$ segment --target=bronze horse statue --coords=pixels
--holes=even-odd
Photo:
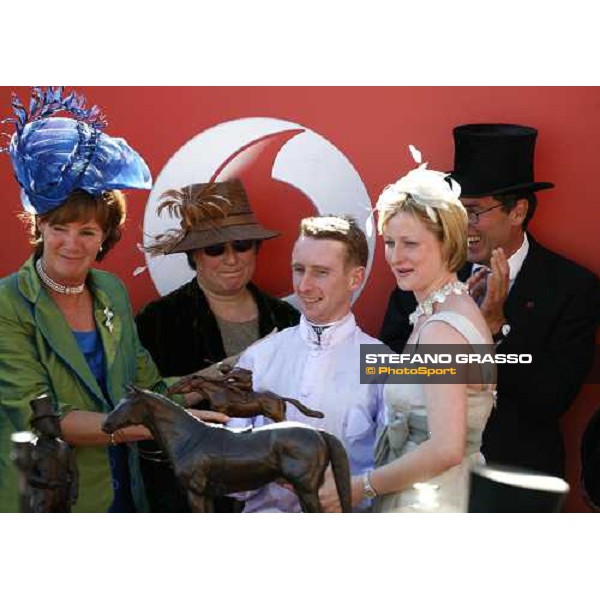
[[[280,396],[270,391],[256,392],[252,390],[252,371],[236,367],[227,369],[218,377],[210,377],[199,374],[194,374],[184,377],[169,388],[168,393],[173,394],[195,392],[201,395],[208,403],[206,408],[223,413],[231,417],[250,418],[263,415],[275,422],[283,422],[286,418],[286,403],[292,404],[304,415],[315,418],[324,418],[323,412],[311,409],[295,399]]]
[[[123,427],[136,424],[145,425],[151,432],[156,442],[166,453],[178,478],[187,492],[192,512],[212,512],[212,497],[257,489],[269,483],[283,479],[292,486],[298,496],[303,512],[323,512],[318,493],[330,461],[343,513],[351,511],[350,473],[347,455],[341,442],[334,435],[301,424],[283,423],[273,424],[251,430],[234,431],[218,425],[209,425],[192,416],[183,408],[164,396],[130,385],[126,396],[112,412],[108,414],[102,426],[103,431],[110,434]]]
[[[30,511],[35,513],[44,512],[71,512],[72,505],[76,503],[78,492],[78,471],[74,449],[62,437],[59,414],[55,412],[52,399],[49,394],[43,394],[30,401],[32,412],[30,422],[38,437],[32,453],[32,464],[28,476],[28,482],[30,489]]]

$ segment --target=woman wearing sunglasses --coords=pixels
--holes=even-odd
[[[268,334],[275,328],[282,329],[299,323],[299,313],[292,306],[261,291],[252,282],[260,242],[280,235],[259,225],[250,207],[244,187],[238,179],[223,182],[196,184],[163,193],[158,211],[166,210],[180,218],[180,228],[158,238],[148,249],[153,254],[186,253],[189,265],[196,273],[190,281],[171,293],[147,305],[136,317],[141,342],[150,352],[163,376],[184,376],[245,350],[250,344]],[[156,454],[144,454],[149,460],[141,462],[152,510],[159,512],[183,512],[188,510],[186,497],[178,492],[167,464],[156,461]],[[224,499],[216,503],[215,510],[231,510],[231,500]]]

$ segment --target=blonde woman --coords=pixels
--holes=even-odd
[[[383,512],[417,510],[425,504],[429,510],[461,511],[466,509],[469,465],[484,461],[480,452],[481,436],[493,404],[494,387],[492,370],[468,381],[443,384],[386,384],[384,393],[388,422],[377,443],[375,469],[361,477],[353,478],[353,499],[356,503],[366,497],[375,497],[374,509]],[[459,200],[460,187],[443,173],[429,170],[424,163],[385,189],[377,203],[379,232],[383,235],[386,260],[401,290],[413,292],[419,306],[411,316],[413,331],[407,343],[419,346],[430,344],[473,345],[493,344],[491,334],[477,306],[468,293],[466,285],[458,281],[457,272],[465,262],[467,250],[467,214]],[[420,162],[420,153],[411,147],[414,157]]]

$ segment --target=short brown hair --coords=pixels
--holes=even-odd
[[[31,243],[35,246],[35,255],[40,256],[43,250],[43,241],[39,227],[39,223],[47,223],[51,225],[79,222],[83,222],[94,219],[98,222],[105,236],[101,249],[97,255],[96,260],[101,261],[110,250],[121,239],[122,227],[126,217],[126,202],[125,195],[120,190],[109,190],[95,197],[82,190],[76,190],[71,193],[66,201],[58,207],[42,215],[33,215],[29,213],[23,213],[22,217],[29,226]]]
[[[385,210],[379,212],[378,227],[379,232],[382,233],[386,223],[395,215],[401,212],[410,214],[423,223],[427,229],[435,235],[442,247],[442,256],[450,272],[456,272],[465,264],[467,257],[468,233],[468,218],[465,208],[459,202],[445,203],[440,207],[426,206],[416,201],[410,194],[400,193],[396,202],[387,204]],[[430,217],[430,212],[435,218]]]
[[[352,266],[356,266],[367,267],[369,252],[366,236],[353,217],[345,215],[340,216],[331,214],[304,218],[300,224],[300,235],[317,239],[334,240],[342,242],[346,248],[346,263]]]
[[[506,194],[494,195],[492,199],[503,204],[501,210],[507,214],[514,208],[519,200],[523,199],[527,201],[527,212],[522,225],[522,230],[526,231],[529,223],[533,217],[537,206],[537,199],[534,192],[518,192]]]

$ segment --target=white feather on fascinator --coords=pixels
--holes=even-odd
[[[380,214],[395,209],[406,201],[409,195],[415,203],[422,207],[433,222],[438,222],[437,213],[432,209],[441,209],[446,208],[448,204],[457,204],[462,206],[459,199],[462,187],[446,173],[427,169],[427,163],[422,163],[422,156],[420,151],[412,145],[409,145],[409,150],[418,167],[410,171],[396,182],[387,186],[380,195],[375,208]]]

